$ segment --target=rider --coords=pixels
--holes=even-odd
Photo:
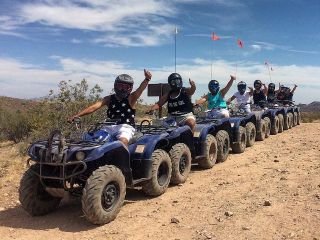
[[[277,100],[281,101],[282,103],[286,105],[290,103],[291,102],[292,102],[293,95],[297,87],[297,85],[294,85],[294,87],[291,91],[289,87],[284,87],[286,86],[282,85],[280,86],[280,90],[278,94],[277,95]]]
[[[275,103],[276,99],[277,99],[277,95],[279,91],[280,90],[275,90],[275,84],[273,83],[269,83],[267,93],[267,102],[270,103]]]
[[[115,80],[114,85],[114,90],[115,94],[109,95],[100,100],[76,114],[68,118],[68,121],[71,122],[76,118],[92,113],[104,106],[107,106],[107,116],[111,119],[118,120],[114,125],[106,127],[110,132],[116,136],[116,138],[124,144],[127,145],[133,136],[135,132],[134,126],[135,124],[135,115],[136,109],[135,107],[138,99],[147,86],[153,75],[148,71],[144,69],[144,74],[145,78],[138,88],[133,92],[132,91],[134,81],[132,77],[126,74],[122,74],[118,76]]]
[[[251,112],[250,105],[250,99],[253,93],[253,91],[251,88],[250,91],[246,91],[247,86],[245,82],[241,81],[237,84],[238,93],[237,91],[232,97],[227,100],[227,104],[229,105],[234,99],[236,99],[239,106],[242,109],[247,113],[249,113]]]
[[[226,86],[224,88],[220,90],[220,85],[218,81],[216,80],[211,80],[208,85],[209,93],[205,95],[198,100],[197,99],[196,104],[202,104],[208,101],[208,109],[211,110],[211,116],[214,117],[219,117],[226,118],[230,117],[229,111],[228,111],[226,102],[224,98],[226,94],[229,90],[233,83],[233,81],[237,78],[234,76],[230,75],[230,79]]]
[[[154,105],[151,108],[149,112],[158,109],[166,103],[167,103],[168,115],[168,120],[174,119],[178,126],[188,125],[194,132],[196,122],[193,113],[193,106],[191,100],[191,96],[195,93],[196,87],[194,82],[190,78],[189,81],[191,87],[187,88],[183,87],[183,83],[181,75],[177,73],[171,73],[168,78],[168,82],[171,88],[169,92],[161,97],[159,101]]]
[[[265,107],[266,96],[267,94],[267,89],[266,85],[261,82],[261,80],[255,80],[254,83],[253,98],[254,104],[259,106],[261,107]],[[264,88],[262,91],[262,86],[264,86]]]

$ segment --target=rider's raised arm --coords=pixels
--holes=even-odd
[[[252,96],[253,96],[253,91],[254,91],[252,87],[248,87],[250,91],[249,90],[249,95]]]
[[[229,105],[236,97],[233,95],[232,97],[227,100],[227,104]]]
[[[145,78],[140,85],[129,97],[130,105],[133,106],[137,103],[136,102],[139,98],[145,89],[148,85],[148,84],[152,77],[152,74],[148,71],[145,68],[144,71]]]
[[[295,84],[293,89],[291,90],[291,94],[295,94],[294,93],[297,87],[297,85]]]
[[[195,103],[200,105],[206,102],[208,98],[208,97],[209,96],[205,95],[203,96],[199,99],[195,101]]]
[[[236,78],[235,76],[231,75],[230,74],[230,79],[226,86],[222,89],[221,88],[220,94],[221,92],[221,97],[224,98],[224,97],[231,87],[233,83],[233,82]]]
[[[189,82],[191,87],[190,88],[186,88],[186,93],[190,96],[191,96],[195,93],[196,89],[196,86],[194,81],[192,81],[189,77]]]
[[[99,109],[103,106],[108,106],[110,101],[110,95],[103,98],[103,99],[98,101],[86,108],[81,111],[75,115],[72,116],[68,118],[68,122],[72,122],[75,118],[87,115],[92,113]]]
[[[264,86],[263,92],[265,95],[266,97],[268,90],[267,86],[263,83],[262,82],[263,88]]]

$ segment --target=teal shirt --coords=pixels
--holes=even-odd
[[[210,110],[214,109],[215,108],[222,108],[226,109],[227,107],[226,101],[222,98],[220,91],[215,95],[213,96],[210,92],[207,94],[208,108]]]

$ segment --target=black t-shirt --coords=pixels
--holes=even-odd
[[[168,113],[179,112],[184,113],[188,113],[193,111],[193,107],[190,96],[186,93],[186,89],[184,88],[182,88],[178,96],[174,98],[171,98],[170,96],[173,92],[174,91],[170,91],[168,95],[168,101],[167,99],[168,105]]]
[[[136,125],[135,124],[134,117],[135,119],[135,114],[136,110],[132,108],[131,107],[127,98],[120,100],[119,101],[116,97],[114,93],[113,95],[111,95],[109,104],[107,112],[107,116],[111,119],[120,120],[116,123],[119,124],[128,124],[132,126]]]
[[[265,104],[263,103],[266,99],[266,97],[263,91],[260,90],[258,93],[255,89],[253,92],[253,96],[254,104],[258,105]]]
[[[274,103],[276,99],[276,93],[274,92],[268,92],[267,97],[267,101],[270,103]]]

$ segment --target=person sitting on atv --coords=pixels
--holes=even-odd
[[[195,93],[196,87],[194,82],[190,78],[189,81],[191,87],[187,88],[183,87],[183,83],[181,75],[177,73],[173,73],[169,75],[168,80],[171,89],[168,94],[163,95],[157,103],[151,107],[151,109],[147,112],[151,112],[158,109],[166,103],[167,103],[168,115],[168,121],[173,120],[179,126],[187,125],[191,128],[192,132],[194,131],[196,122],[193,113],[193,106],[191,100],[191,96]]]
[[[263,108],[265,107],[266,96],[267,94],[267,89],[266,85],[261,82],[261,80],[255,80],[254,83],[253,98],[254,104],[259,106]],[[262,86],[264,86],[264,88],[262,91]]]
[[[232,97],[227,100],[227,104],[229,105],[234,99],[236,99],[238,104],[239,108],[240,109],[244,110],[246,113],[250,113],[251,112],[250,105],[250,99],[253,93],[253,89],[251,87],[250,91],[246,91],[247,86],[245,82],[241,81],[237,84],[238,91]]]
[[[297,87],[297,85],[294,85],[294,89],[293,87],[292,91],[289,87],[285,87],[283,84],[282,86],[281,84],[279,93],[277,95],[277,100],[281,102],[285,105],[289,105],[292,101],[293,97],[293,95]]]
[[[269,83],[267,91],[267,101],[268,103],[272,103],[272,104],[276,102],[277,98],[277,93],[278,95],[279,90],[275,90],[275,84],[273,83]]]
[[[134,81],[132,77],[126,74],[122,74],[117,77],[114,82],[114,90],[115,94],[109,95],[100,100],[76,114],[68,118],[68,122],[72,122],[75,118],[90,114],[94,112],[104,106],[107,106],[107,117],[116,121],[115,125],[110,126],[106,126],[111,133],[116,136],[116,138],[124,144],[127,145],[133,136],[135,132],[135,114],[136,110],[135,107],[138,99],[147,86],[153,75],[148,71],[144,69],[144,74],[145,78],[138,88],[133,92],[132,91]]]
[[[226,94],[229,90],[232,85],[234,80],[236,80],[235,76],[230,75],[230,79],[226,86],[222,89],[220,91],[220,85],[218,81],[216,80],[211,80],[208,85],[209,93],[205,95],[195,102],[200,105],[208,101],[208,108],[211,112],[210,113],[210,117],[227,118],[231,117],[230,116],[229,111],[228,111],[226,102],[224,98]]]

